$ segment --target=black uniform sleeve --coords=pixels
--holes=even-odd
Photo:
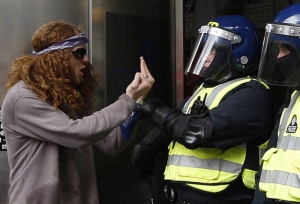
[[[235,90],[229,93],[217,107],[210,110],[208,113],[207,119],[211,121],[213,125],[213,131],[208,144],[209,147],[217,147],[223,149],[227,149],[243,143],[253,143],[258,145],[267,140],[271,131],[273,123],[273,106],[270,93],[268,89],[265,86],[254,80],[241,86]]]

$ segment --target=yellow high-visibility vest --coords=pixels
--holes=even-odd
[[[261,160],[262,164],[262,171],[260,180],[259,185],[259,190],[266,192],[266,197],[272,199],[276,199],[285,201],[300,202],[300,132],[298,128],[297,117],[298,113],[300,113],[300,91],[294,91],[291,97],[289,107],[285,108],[281,116],[278,131],[278,136],[277,147],[269,149],[264,155]]]
[[[237,178],[242,172],[242,178],[244,183],[248,188],[253,189],[255,188],[255,180],[254,178],[256,171],[245,169],[242,171],[246,155],[246,144],[242,144],[233,148],[222,150],[218,148],[206,148],[188,149],[179,143],[171,143],[169,146],[169,154],[166,168],[164,174],[166,180],[183,182],[197,189],[209,192],[219,192],[227,188],[231,182]],[[207,88],[200,86],[186,103],[183,109],[184,113],[189,114],[194,101],[199,97],[203,100],[206,94],[205,104],[209,110],[219,105],[224,96],[231,91],[241,85],[249,82],[254,79],[247,77],[226,82],[214,87]]]

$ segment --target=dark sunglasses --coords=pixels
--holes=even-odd
[[[86,52],[87,52],[85,48],[80,48],[74,51],[71,52],[73,53],[75,58],[81,60],[83,59],[86,54]]]

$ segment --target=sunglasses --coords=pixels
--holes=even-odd
[[[74,51],[71,52],[73,53],[75,58],[81,60],[83,59],[86,54],[86,52],[87,52],[85,48],[81,48],[77,49]]]

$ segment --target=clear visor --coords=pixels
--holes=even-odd
[[[220,82],[224,81],[231,76],[231,71],[230,58],[233,38],[238,39],[236,36],[238,36],[219,28],[207,26],[202,26],[199,32],[199,36],[192,54],[185,71],[185,75],[198,78],[203,77],[215,81]]]
[[[299,40],[299,37],[295,36],[288,36],[269,32],[266,30],[259,67],[258,76],[258,80],[262,81],[270,85],[286,86],[293,87],[298,87],[300,84],[300,59],[297,50],[290,40]]]

